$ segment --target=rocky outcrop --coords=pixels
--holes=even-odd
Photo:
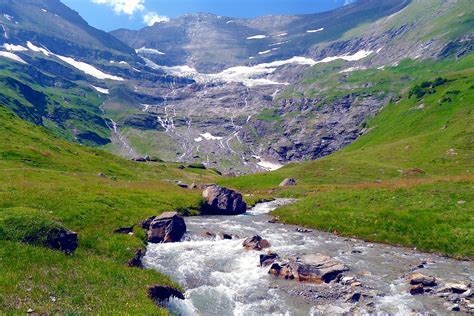
[[[60,228],[55,230],[49,234],[46,241],[46,245],[51,248],[59,250],[67,254],[72,254],[76,249],[78,245],[78,235],[74,232],[64,228]]]
[[[283,180],[279,185],[279,187],[284,187],[293,186],[297,185],[297,181],[295,179],[291,178],[287,178]]]
[[[205,201],[202,207],[202,211],[206,214],[219,215],[236,215],[245,213],[247,208],[246,204],[243,199],[241,194],[235,191],[215,185],[213,185],[208,187],[204,190],[202,195]]]
[[[291,257],[286,261],[282,263],[275,263],[270,267],[269,274],[286,279],[294,279],[303,282],[307,282],[319,284],[320,283],[328,283],[340,277],[342,273],[349,270],[347,266],[331,257],[320,254],[308,254],[296,257]]]
[[[184,300],[185,298],[182,292],[172,287],[168,286],[163,286],[156,285],[149,287],[147,291],[149,297],[153,300],[160,305],[162,305],[172,297]]]
[[[130,259],[127,264],[129,266],[127,267],[132,267],[143,268],[143,265],[142,260],[145,254],[143,250],[141,249],[137,249],[133,258]]]
[[[176,242],[180,241],[186,231],[186,225],[184,219],[175,212],[166,212],[154,218],[150,221],[149,219],[142,223],[142,227],[148,227],[147,236],[147,241],[153,243],[161,243]]]
[[[428,286],[430,287],[435,286],[437,285],[436,280],[435,278],[431,276],[427,276],[421,273],[412,273],[414,274],[410,275],[408,279],[411,285],[416,285],[420,284],[424,286]]]
[[[271,246],[269,242],[261,237],[257,235],[244,239],[243,246],[246,250],[255,250],[259,251],[265,248],[269,248]]]
[[[117,234],[129,234],[133,233],[134,227],[136,225],[133,225],[129,227],[121,227],[114,230],[113,232]]]

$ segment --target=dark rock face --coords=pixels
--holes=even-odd
[[[141,249],[137,249],[135,253],[135,256],[128,261],[128,267],[132,267],[143,268],[143,265],[142,260],[145,254],[143,250]]]
[[[144,220],[140,223],[140,227],[146,230],[148,230],[150,227],[151,222],[156,218],[156,216],[152,216]]]
[[[274,263],[277,258],[278,260],[278,254],[270,252],[267,254],[261,254],[260,257],[260,266],[263,267],[268,266]]]
[[[419,295],[424,293],[424,288],[422,284],[416,284],[418,285],[413,285],[410,289],[410,294],[413,295]]]
[[[176,242],[180,241],[186,231],[186,226],[185,222],[183,218],[179,216],[177,212],[167,212],[156,217],[150,222],[147,234],[147,238],[148,242],[155,243],[161,243]]]
[[[245,202],[244,202],[241,194],[235,191],[221,187],[216,185],[213,185],[208,187],[204,190],[202,195],[205,200],[205,204],[203,206],[203,212],[207,214],[220,215],[236,215],[245,213],[247,207]]]
[[[293,186],[297,185],[297,181],[295,179],[291,178],[287,178],[283,180],[279,185],[279,187],[284,187]]]
[[[243,246],[248,250],[257,250],[259,251],[265,248],[269,248],[271,246],[269,242],[261,237],[257,235],[256,236],[250,237],[245,240],[244,239]]]
[[[119,234],[128,234],[133,233],[134,227],[136,225],[133,225],[129,227],[121,227],[114,230],[114,233]]]
[[[156,302],[161,305],[162,305],[162,303],[168,300],[172,297],[174,297],[183,300],[185,299],[184,295],[178,290],[172,287],[168,286],[160,286],[156,285],[148,288],[147,292],[149,297]]]
[[[292,257],[287,261],[283,263],[274,263],[270,269],[269,273],[276,276],[286,279],[295,279],[301,282],[307,282],[319,284],[320,283],[328,283],[340,277],[342,273],[350,269],[342,263],[330,257],[320,254],[308,254],[297,257]]]
[[[62,228],[49,235],[46,241],[46,245],[51,248],[59,250],[67,254],[72,254],[76,249],[78,245],[78,238],[77,233],[71,231],[63,228]]]

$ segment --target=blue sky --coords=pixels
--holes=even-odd
[[[274,14],[295,14],[320,12],[329,10],[345,4],[351,0],[61,0],[67,5],[78,12],[92,26],[108,31],[123,27],[133,29],[138,29],[154,22],[176,17],[188,13],[207,12],[225,16],[238,17],[251,17]]]

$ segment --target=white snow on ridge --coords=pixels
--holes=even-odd
[[[47,56],[51,56],[49,55],[51,54],[47,49],[36,46],[32,43],[29,40],[27,43],[27,47],[31,50],[35,52],[41,53]]]
[[[92,85],[90,86],[100,93],[105,94],[109,95],[107,94],[109,94],[109,89],[107,89],[99,87]]]
[[[84,62],[77,61],[70,57],[63,56],[56,54],[52,53],[46,49],[36,46],[32,43],[28,41],[26,46],[32,51],[41,53],[47,56],[53,55],[58,58],[64,62],[81,71],[89,75],[102,80],[106,79],[118,81],[123,81],[123,78],[111,75],[105,73],[93,66]]]
[[[221,140],[224,138],[216,136],[213,136],[211,133],[207,132],[203,134],[200,134],[201,137],[207,140]]]
[[[148,54],[165,55],[165,53],[160,51],[156,49],[143,47],[135,50],[137,54],[142,53]]]
[[[256,36],[252,36],[245,38],[248,40],[263,39],[264,39],[268,36],[264,35],[254,35]]]
[[[272,81],[268,76],[275,72],[278,67],[293,64],[307,66],[313,66],[320,63],[326,63],[340,59],[348,61],[356,61],[365,58],[374,52],[362,50],[352,55],[347,54],[339,56],[327,57],[318,61],[306,57],[296,56],[289,59],[276,61],[267,63],[263,63],[250,66],[237,66],[225,69],[218,73],[208,74],[200,73],[194,68],[185,65],[169,67],[167,66],[159,66],[150,60],[143,58],[149,67],[162,70],[171,75],[183,77],[191,78],[200,83],[215,82],[241,83],[248,87],[264,85],[288,85],[288,83]],[[261,52],[264,55],[272,50]],[[273,50],[279,49],[275,47]]]
[[[318,28],[320,29],[308,30],[307,29],[306,33],[315,33],[320,32],[324,30],[324,28]]]
[[[28,64],[22,58],[10,52],[0,51],[0,56],[11,60],[25,64]]]
[[[102,80],[106,79],[118,81],[123,81],[124,79],[120,77],[107,74],[101,71],[93,66],[83,62],[77,61],[72,58],[59,55],[55,55],[56,57],[72,66],[77,69],[85,73],[98,79],[102,79]]]
[[[230,20],[225,23],[228,24],[235,23],[235,21],[234,20]]]
[[[17,45],[5,43],[2,47],[6,50],[9,51],[15,51],[17,52],[28,51],[28,49],[20,45]]]

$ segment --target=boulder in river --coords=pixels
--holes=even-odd
[[[277,254],[270,251],[266,254],[261,254],[260,257],[260,266],[263,267],[268,266],[274,263],[278,258],[278,254]]]
[[[149,225],[147,236],[147,240],[152,243],[161,243],[176,242],[180,241],[182,237],[186,231],[186,225],[184,219],[175,212],[166,212],[154,218]]]
[[[185,299],[184,295],[178,290],[172,287],[168,286],[163,286],[155,285],[150,287],[149,287],[147,291],[149,297],[156,302],[161,305],[172,297],[174,297],[183,300]]]
[[[257,235],[255,235],[244,240],[243,245],[247,250],[257,250],[259,251],[265,248],[269,248],[271,246],[269,242],[261,237]]]
[[[431,276],[427,276],[421,273],[414,273],[410,275],[408,279],[409,279],[411,285],[416,285],[421,284],[424,286],[433,287],[431,286],[436,286],[436,280],[435,278]]]
[[[218,215],[236,215],[245,213],[247,208],[246,204],[243,199],[241,194],[235,191],[215,185],[211,185],[204,190],[202,195],[205,200],[205,202],[202,208],[203,213],[207,214]]]
[[[291,178],[287,178],[283,180],[279,185],[279,187],[284,187],[293,186],[297,185],[297,181],[295,179]]]
[[[280,264],[276,263],[272,265],[269,273],[286,279],[295,279],[302,282],[307,282],[320,284],[321,283],[328,283],[336,279],[342,275],[342,273],[350,269],[342,263],[331,257],[320,254],[307,254],[301,256],[289,258],[288,262]]]

